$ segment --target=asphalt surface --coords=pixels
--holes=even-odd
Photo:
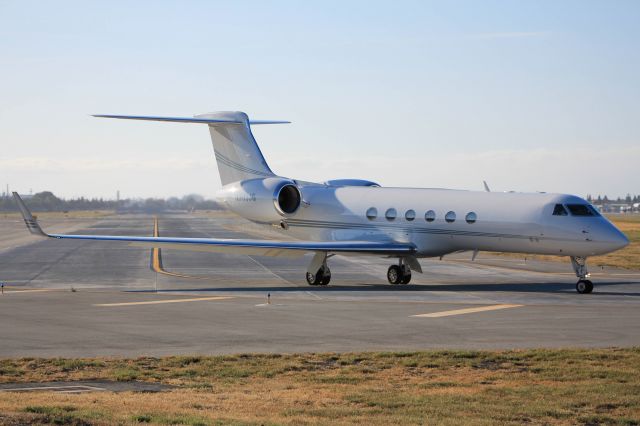
[[[437,348],[491,349],[541,347],[599,347],[640,345],[640,272],[591,268],[596,289],[589,296],[575,293],[575,278],[569,264],[494,258],[481,254],[472,263],[470,254],[421,261],[425,274],[414,273],[411,285],[390,286],[385,278],[390,259],[331,257],[332,283],[327,287],[308,287],[303,275],[310,257],[292,259],[162,250],[163,271],[157,273],[150,270],[150,250],[109,242],[86,242],[30,238],[19,220],[0,220],[0,233],[11,236],[0,241],[0,281],[6,282],[5,292],[0,298],[0,357],[27,356],[119,356],[269,352],[393,350],[411,350]],[[211,216],[178,214],[159,217],[161,235],[233,238],[255,238],[256,227],[226,214]],[[146,214],[51,224],[81,234],[152,235],[154,219]]]

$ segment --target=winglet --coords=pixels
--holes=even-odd
[[[49,235],[44,232],[37,221],[37,220],[31,213],[17,192],[13,192],[13,195],[16,202],[23,217],[25,223],[30,233],[36,235],[44,237],[49,237]]]

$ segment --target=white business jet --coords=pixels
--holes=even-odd
[[[572,195],[539,193],[491,192],[485,183],[485,191],[383,187],[371,181],[352,179],[331,180],[323,183],[306,182],[276,175],[268,166],[251,132],[250,125],[288,123],[284,121],[255,121],[242,112],[218,112],[198,115],[191,118],[106,115],[95,116],[122,119],[206,124],[210,131],[222,185],[218,199],[226,208],[253,222],[278,229],[292,238],[288,241],[235,239],[45,234],[16,192],[15,197],[30,233],[50,238],[123,242],[136,246],[270,256],[300,256],[310,252],[314,254],[305,274],[309,285],[327,285],[332,277],[326,260],[333,255],[375,256],[395,259],[386,274],[390,284],[408,284],[411,279],[411,271],[422,272],[418,258],[439,257],[456,252],[471,251],[473,260],[479,251],[527,253],[568,256],[579,280],[576,286],[578,293],[590,293],[593,289],[586,266],[586,257],[608,253],[626,246],[629,239],[584,199]]]

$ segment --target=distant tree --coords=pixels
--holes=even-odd
[[[182,210],[205,209],[209,210],[220,209],[218,203],[212,200],[208,200],[197,194],[191,194],[180,198],[172,197],[167,200],[156,198],[142,199],[106,200],[102,198],[89,198],[81,197],[67,200],[59,198],[49,191],[42,191],[25,200],[30,209],[34,211],[56,211],[79,210],[116,210],[120,212],[140,212],[157,213],[169,210]],[[17,211],[17,206],[12,197],[0,197],[0,211]]]
[[[43,210],[57,210],[62,209],[63,202],[50,191],[44,191],[34,194],[30,201],[30,203],[34,209]]]
[[[166,206],[168,209],[175,210],[179,210],[181,207],[181,202],[179,198],[175,197],[170,197],[166,202]]]

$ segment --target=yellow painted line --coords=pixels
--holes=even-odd
[[[160,300],[137,302],[111,303],[103,304],[95,304],[92,306],[105,307],[125,306],[142,305],[162,304],[171,303],[178,303],[189,302],[206,301],[219,300],[232,299],[232,297],[220,296],[213,297],[194,298],[186,299],[180,299]]]
[[[161,272],[162,268],[160,264],[160,251],[158,248],[154,247],[152,250],[152,266],[154,271],[157,272]],[[154,237],[158,237],[159,235],[158,220],[156,216],[154,219],[154,228],[153,235]]]
[[[498,304],[500,305],[495,305],[479,307],[453,310],[430,313],[424,314],[412,315],[412,317],[431,318],[436,318],[450,316],[473,313],[505,309],[520,307],[525,305],[509,304]]]
[[[162,267],[161,260],[161,253],[159,248],[155,247],[152,250],[152,269],[154,272],[169,276],[192,279],[207,279],[207,277],[194,276],[190,275],[181,274],[167,271]],[[154,226],[153,237],[159,237],[159,229],[158,220],[156,216],[154,219]]]

